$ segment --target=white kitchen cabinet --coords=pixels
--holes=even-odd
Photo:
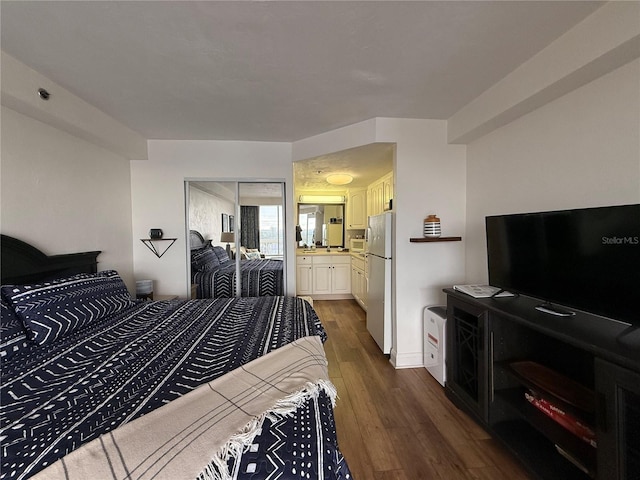
[[[390,202],[393,197],[393,173],[391,172],[369,185],[367,189],[367,214],[368,216],[381,214],[382,213],[390,208]]]
[[[298,256],[296,264],[296,295],[311,295],[313,288],[313,281],[312,258],[309,256]]]
[[[313,288],[312,293],[320,295],[325,294],[351,294],[350,261],[350,256],[346,255],[320,255],[313,258]]]
[[[365,274],[365,262],[363,257],[356,256],[352,256],[351,263],[351,290],[354,298],[362,308],[366,311],[367,286]]]
[[[352,229],[365,229],[367,226],[367,189],[350,189],[348,193],[347,210],[347,228]]]
[[[328,294],[332,293],[332,279],[331,281],[332,266],[329,264],[320,264],[316,265],[313,265],[313,283],[312,294]]]
[[[350,263],[339,263],[332,266],[332,294],[351,294],[350,268]]]
[[[310,295],[317,299],[344,299],[351,298],[351,256],[347,254],[335,255],[330,255],[322,253],[318,253],[305,256],[297,256],[296,277],[296,295]]]
[[[391,201],[393,198],[393,174],[389,173],[382,179],[383,189],[383,195],[382,202],[383,210],[389,210],[391,207]]]

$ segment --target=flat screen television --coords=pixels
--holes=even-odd
[[[554,305],[575,309],[634,324],[640,325],[640,205],[630,205],[493,216],[486,217],[486,225],[489,283],[493,286],[515,293],[538,298],[550,307]]]

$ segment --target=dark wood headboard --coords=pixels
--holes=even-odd
[[[23,284],[63,277],[79,273],[95,273],[97,269],[97,256],[102,252],[96,251],[48,256],[28,243],[6,235],[1,235],[0,241],[1,253],[0,262],[1,284]]]
[[[190,250],[197,250],[205,247],[211,245],[211,240],[205,240],[203,236],[198,231],[194,230],[190,230]]]

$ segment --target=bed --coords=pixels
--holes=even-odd
[[[197,298],[210,298],[231,297],[235,296],[236,263],[228,255],[225,249],[219,246],[213,246],[197,231],[191,229],[190,234],[191,264],[191,275],[192,283],[197,285]],[[283,295],[284,291],[283,276],[283,260],[265,259],[244,259],[240,260],[241,276],[241,296],[248,297]]]
[[[116,271],[96,271],[97,252],[48,257],[27,244],[2,235],[2,306],[0,439],[2,451],[1,478],[164,478],[239,479],[284,478],[347,479],[352,477],[337,444],[333,414],[335,391],[328,380],[322,342],[326,334],[312,307],[302,299],[282,297],[231,298],[148,302],[132,300]]]

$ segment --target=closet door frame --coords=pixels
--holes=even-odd
[[[287,213],[286,190],[286,181],[282,178],[271,179],[261,178],[185,178],[184,182],[185,200],[185,238],[189,239],[189,232],[192,228],[190,221],[190,191],[192,183],[211,183],[234,184],[234,231],[236,234],[234,239],[235,251],[240,251],[241,241],[239,233],[239,227],[241,220],[240,184],[256,184],[260,183],[277,184],[281,186],[281,199],[283,230],[282,240],[283,250],[283,286],[284,290],[283,295],[287,294],[288,281],[287,280],[287,253],[288,248],[287,235]],[[241,283],[237,280],[241,278],[241,271],[240,256],[236,254],[235,265],[236,270],[235,297],[241,297]],[[186,245],[187,291],[191,291],[191,277],[190,246],[187,240]],[[213,238],[214,243],[219,243]]]

